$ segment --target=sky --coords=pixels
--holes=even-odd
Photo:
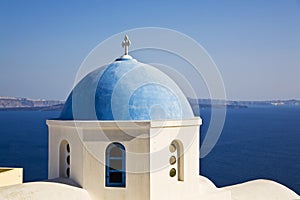
[[[228,99],[238,100],[300,99],[300,0],[278,0],[266,1],[254,0],[250,1],[232,0],[221,1],[217,0],[177,1],[160,1],[156,0],[146,1],[109,1],[91,0],[87,1],[71,0],[18,0],[0,0],[0,96],[8,96],[46,99],[65,100],[73,86],[76,74],[82,62],[92,49],[110,36],[129,29],[145,27],[160,27],[172,29],[188,35],[204,47],[216,64],[222,76]]]

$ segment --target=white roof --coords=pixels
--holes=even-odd
[[[35,200],[71,200],[69,199],[76,200],[91,200],[87,191],[83,189],[77,187],[71,186],[65,184],[45,182],[33,182],[31,183],[27,183],[4,187],[0,187],[0,199],[13,200],[22,200],[26,199]]]
[[[267,180],[256,180],[244,183],[226,187],[223,188],[230,191],[231,191],[232,200],[277,200],[275,199],[282,200],[300,200],[300,197],[294,192],[285,186],[273,181]]]

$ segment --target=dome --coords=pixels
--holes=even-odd
[[[60,119],[65,120],[153,120],[176,119],[185,119],[194,117],[191,107],[185,96],[175,82],[163,72],[152,66],[138,62],[129,55],[125,55],[118,59],[114,62],[107,66],[98,68],[85,76],[74,88],[67,99],[61,114]]]

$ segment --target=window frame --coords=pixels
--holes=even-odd
[[[107,146],[105,156],[106,156],[105,173],[105,186],[108,187],[126,187],[126,153],[125,148],[122,144],[115,142],[113,143],[112,143]],[[117,173],[115,172],[123,174],[122,175],[122,181],[120,182],[110,182],[110,174],[113,173]],[[122,168],[121,170],[115,169],[111,169],[110,164],[111,160],[121,160],[122,164]],[[121,150],[122,154],[121,156],[111,156],[111,150],[116,147],[119,148]]]

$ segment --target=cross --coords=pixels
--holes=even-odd
[[[125,35],[124,40],[122,43],[122,47],[125,48],[125,55],[128,55],[128,48],[131,44],[131,42],[128,37],[129,36]]]

